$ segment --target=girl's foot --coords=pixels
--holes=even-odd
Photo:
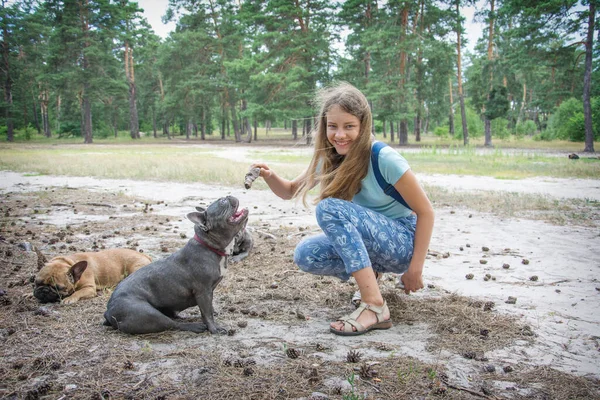
[[[363,303],[352,314],[340,318],[336,321],[330,324],[330,332],[338,335],[347,336],[354,336],[363,334],[371,330],[378,329],[388,329],[392,326],[389,309],[385,301],[380,306],[370,305]]]

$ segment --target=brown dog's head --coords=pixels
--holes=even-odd
[[[72,294],[75,290],[76,284],[87,267],[87,261],[81,261],[77,262],[65,257],[55,257],[40,270],[36,276],[33,295],[42,303],[59,302],[64,298]]]

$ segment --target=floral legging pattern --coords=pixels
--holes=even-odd
[[[294,261],[303,271],[318,275],[334,276],[347,281],[353,272],[371,266],[377,272],[403,273],[407,270],[412,257],[416,219],[415,215],[403,218],[393,219],[351,202],[334,198],[328,198],[319,202],[316,207],[316,219],[324,233],[306,238],[295,248]]]

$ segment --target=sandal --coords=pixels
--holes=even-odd
[[[354,292],[354,293],[351,300],[351,304],[353,305],[357,308],[360,306],[361,302],[361,294],[359,290],[358,290]],[[375,272],[376,279],[378,283],[380,282],[383,275],[383,273]]]
[[[338,330],[330,326],[330,332],[342,336],[356,336],[364,334],[372,330],[381,329],[388,329],[392,327],[392,323],[391,319],[384,320],[384,312],[390,312],[385,301],[384,302],[383,306],[379,307],[362,303],[354,312],[349,315],[342,317],[336,320],[343,322],[344,326],[343,330]],[[377,322],[370,326],[365,328],[364,326],[357,322],[357,320],[364,310],[369,310],[376,314]],[[353,331],[353,326],[357,330]]]

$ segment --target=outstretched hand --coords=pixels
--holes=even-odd
[[[256,164],[252,164],[251,168],[260,168],[260,175],[263,179],[271,176],[272,172],[268,166],[267,164],[263,163],[254,163]]]
[[[410,269],[401,276],[401,280],[404,286],[404,290],[406,294],[410,294],[410,292],[415,292],[424,287],[422,277],[422,273],[414,271]]]

